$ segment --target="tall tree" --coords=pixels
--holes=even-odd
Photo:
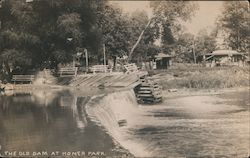
[[[109,54],[111,56],[120,56],[125,55],[128,50],[129,40],[129,31],[128,24],[129,26],[128,15],[123,14],[121,9],[117,7],[113,6],[108,5],[110,4],[105,4],[105,6],[99,9],[98,20],[98,26],[99,26],[102,37],[102,43],[106,45],[106,50]]]
[[[148,17],[146,12],[137,11],[131,14],[124,14],[120,8],[116,6],[107,3],[104,7],[99,9],[98,19],[98,25],[102,34],[102,41],[106,47],[107,55],[115,57],[125,55],[129,55],[129,52],[138,38],[141,32],[145,27],[148,21]],[[153,30],[151,25],[145,32],[143,39],[139,44],[138,48],[136,48],[134,57],[138,56],[143,57],[147,56],[148,47],[153,48],[152,44],[155,38],[157,30]]]
[[[168,47],[168,51],[173,52],[175,56],[175,60],[178,62],[193,62],[194,60],[193,48],[195,36],[193,34],[187,33],[182,33],[184,34],[180,34],[176,40],[175,44]]]
[[[196,53],[196,56],[204,55],[205,54],[210,53],[216,49],[216,42],[215,38],[217,38],[212,34],[214,33],[208,34],[207,30],[201,30],[198,34],[198,35],[195,40],[194,44],[194,48]]]
[[[175,39],[174,30],[179,30],[180,28],[180,21],[183,20],[185,21],[190,19],[196,9],[198,8],[196,3],[195,2],[187,1],[153,1],[149,3],[153,9],[154,22],[158,25],[161,33],[161,40],[163,45],[163,49],[167,49],[168,45],[171,45],[175,43]]]
[[[223,11],[222,15],[220,19],[220,28],[224,30],[227,34],[227,36],[225,40],[231,48],[239,51],[243,51],[244,52],[249,51],[250,30],[249,29],[249,21],[250,16],[249,11],[249,2],[247,1],[225,1],[223,5]]]
[[[101,42],[97,40],[99,36],[97,24],[97,15],[98,7],[104,4],[104,1],[76,0],[38,0],[28,3],[24,0],[6,0],[1,3],[0,14],[1,27],[0,34],[0,61],[4,66],[4,73],[11,77],[11,70],[19,68],[24,72],[30,68],[41,68],[45,61],[51,61],[54,67],[59,63],[66,63],[71,61],[76,51],[77,47],[86,47],[93,51],[92,52],[96,53],[96,45],[100,44]]]
[[[31,6],[24,1],[5,0],[2,4],[0,11],[1,30],[0,31],[0,61],[3,65],[3,73],[7,75],[9,79],[11,75],[11,70],[18,68],[26,71],[28,67],[31,67],[32,63],[32,58],[34,57],[34,53],[39,49],[40,40],[38,36],[32,34],[33,18],[32,12],[33,10]]]
[[[132,12],[130,26],[131,30],[130,31],[131,37],[130,41],[131,41],[130,49],[135,46],[134,52],[131,57],[134,59],[137,58],[144,59],[148,59],[146,58],[151,57],[159,52],[159,49],[154,43],[157,38],[159,38],[159,34],[158,27],[155,23],[151,23],[151,22],[146,12],[144,11],[135,11],[133,14]],[[138,39],[140,35],[141,35],[141,39]],[[136,41],[139,44],[135,45]],[[142,33],[143,31],[143,35]]]

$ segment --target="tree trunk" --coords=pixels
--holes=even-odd
[[[113,56],[113,69],[116,70],[116,56]]]
[[[9,83],[11,80],[12,73],[10,71],[10,67],[8,63],[8,62],[5,61],[3,64],[4,64],[4,70],[3,68],[4,72],[3,72],[4,74],[3,78],[4,76],[4,80],[7,80]]]

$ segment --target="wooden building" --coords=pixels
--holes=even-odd
[[[246,55],[244,53],[240,53],[236,51],[232,50],[217,50],[210,53],[203,55],[203,60],[206,66],[206,67],[223,66],[233,65],[238,66],[244,66],[246,63]]]
[[[172,65],[172,56],[168,55],[164,53],[160,53],[154,56],[154,60],[156,64],[155,70],[156,69],[166,69],[170,66]]]

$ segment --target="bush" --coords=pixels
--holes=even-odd
[[[250,86],[249,79],[249,71],[247,67],[242,68],[238,67],[229,67],[231,68],[221,69],[209,69],[209,71],[205,70],[201,70],[197,69],[196,71],[189,72],[187,68],[187,71],[182,73],[175,72],[171,72],[173,76],[173,74],[179,74],[171,80],[165,80],[163,76],[159,81],[159,82],[163,87],[164,89],[175,88],[199,88],[203,89],[210,88],[228,88],[235,87]]]

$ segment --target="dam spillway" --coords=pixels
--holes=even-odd
[[[244,92],[237,92],[233,94],[228,93],[216,95],[192,96],[179,97],[165,100],[161,104],[153,105],[143,105],[137,104],[136,98],[133,90],[125,90],[127,91],[116,92],[105,95],[99,98],[94,97],[86,107],[86,111],[92,120],[100,126],[104,127],[106,132],[113,137],[114,140],[137,157],[210,157],[208,156],[245,157],[248,155],[248,141],[250,137],[248,133],[249,129],[248,122],[249,122],[248,111],[249,102],[241,102],[246,99],[248,93]],[[118,120],[127,120],[126,126],[119,127]],[[230,102],[226,102],[225,98],[231,98]],[[228,143],[232,144],[229,147]]]

